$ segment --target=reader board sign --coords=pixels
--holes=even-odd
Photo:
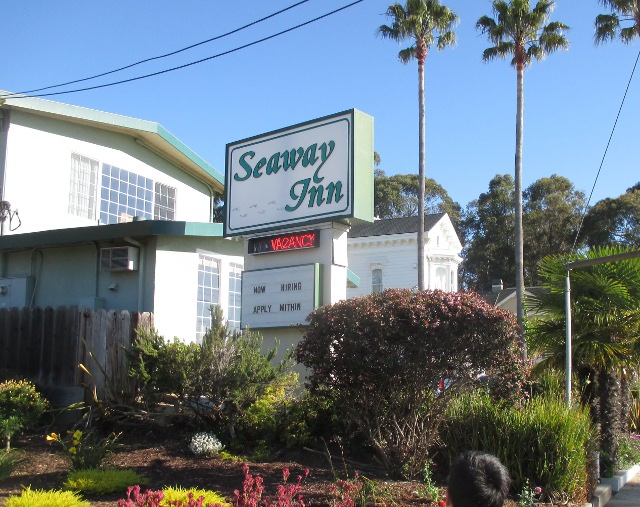
[[[277,327],[287,327],[295,325],[306,325],[305,320],[309,313],[320,305],[320,264],[316,263],[300,266],[244,271],[242,275],[242,308],[241,327],[255,329]]]
[[[231,236],[268,230],[282,229],[303,224],[349,219],[373,222],[373,118],[361,112],[355,109],[229,144],[226,149],[225,206],[224,236]]]

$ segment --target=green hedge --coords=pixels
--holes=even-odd
[[[595,449],[596,434],[591,425],[587,412],[578,407],[568,409],[561,399],[554,397],[540,397],[532,399],[524,407],[514,407],[494,402],[486,395],[476,393],[462,396],[449,406],[443,432],[445,454],[450,464],[460,452],[467,450],[481,450],[496,455],[509,470],[513,481],[512,488],[515,492],[521,492],[526,484],[543,487],[548,496],[558,496],[572,499],[583,499],[589,488],[589,461]]]

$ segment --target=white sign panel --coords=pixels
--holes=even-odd
[[[227,145],[226,178],[226,208],[225,235],[236,235],[263,230],[280,229],[297,224],[313,221],[329,221],[336,218],[353,216],[353,134],[354,110]]]
[[[248,271],[244,271],[242,275],[242,309],[241,328],[247,327],[254,329],[273,327],[286,327],[294,325],[304,325],[307,315],[318,306],[318,296],[319,264],[314,264],[300,266]]]

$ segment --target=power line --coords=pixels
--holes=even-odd
[[[41,94],[1,97],[4,98],[12,98],[16,99],[34,97],[43,97],[67,94],[103,88],[118,85],[160,75],[178,70],[198,64],[230,54],[264,42],[295,30],[313,23],[347,9],[365,0],[356,0],[356,1],[300,24],[294,26],[271,35],[218,54],[192,62],[182,65],[132,78],[117,81],[100,85],[64,91]]]
[[[572,251],[573,253],[575,251],[577,240],[583,226],[584,221],[592,196],[606,157],[612,139],[628,92],[637,66],[640,59],[640,50],[637,56],[624,94],[613,126],[599,167],[588,199],[580,219],[580,223],[573,242]]]
[[[10,98],[19,95],[24,95],[50,89],[69,85],[94,79],[125,70],[141,64],[171,56],[188,50],[223,38],[236,33],[267,20],[309,1],[310,0],[301,0],[295,4],[257,20],[223,34],[188,46],[165,54],[141,60],[137,62],[112,70],[108,71],[88,77],[35,89],[12,93],[10,94],[0,95],[1,98]]]

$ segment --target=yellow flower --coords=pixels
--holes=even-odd
[[[77,451],[76,447],[70,447],[69,449],[69,453],[70,453],[75,455]]]
[[[76,430],[73,434],[73,438],[76,440],[80,440],[82,436],[83,432],[80,430]]]
[[[50,435],[46,435],[46,441],[54,441],[58,439],[58,435],[55,433],[51,433]]]

